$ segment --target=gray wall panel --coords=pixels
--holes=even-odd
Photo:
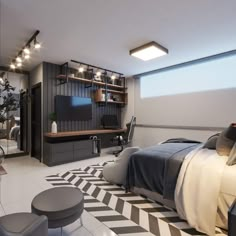
[[[52,64],[45,62],[43,64],[43,81],[44,93],[43,97],[44,105],[44,122],[43,120],[44,128],[44,132],[50,132],[51,128],[51,122],[48,118],[49,114],[54,111],[54,97],[57,95],[77,96],[86,97],[93,97],[93,93],[98,87],[96,86],[88,88],[85,88],[86,84],[79,81],[71,80],[67,83],[61,85],[57,85],[56,75],[60,74],[60,69],[59,65]],[[58,131],[70,131],[92,129],[100,129],[100,123],[101,117],[105,114],[116,114],[120,123],[121,121],[121,109],[123,109],[115,104],[102,105],[95,103],[92,98],[93,103],[92,104],[92,120],[86,121],[57,121],[58,127]],[[75,72],[72,69],[70,72],[71,73]]]

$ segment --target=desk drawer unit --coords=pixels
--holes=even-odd
[[[82,141],[74,142],[73,144],[74,150],[86,149],[90,150],[91,153],[92,145],[92,140],[80,140]]]
[[[63,143],[51,144],[51,149],[52,153],[60,153],[69,152],[73,152],[73,143],[71,142],[67,142]]]
[[[100,155],[100,140],[95,140],[89,139],[87,140],[73,141],[69,142],[49,143],[45,143],[44,152],[44,158],[43,160],[46,165],[51,166],[76,161],[98,156]]]
[[[56,153],[52,154],[51,163],[56,165],[57,164],[61,164],[69,162],[72,162],[74,160],[74,156],[73,152],[64,152],[60,153]]]

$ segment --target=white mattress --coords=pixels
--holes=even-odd
[[[231,205],[236,198],[236,165],[230,166],[226,165],[224,171],[221,182],[221,188],[218,200],[218,207],[217,222],[217,226],[227,229],[228,225],[227,224],[227,220],[228,210]]]
[[[221,192],[229,195],[236,196],[236,165],[230,166],[226,165],[222,178],[221,187]]]

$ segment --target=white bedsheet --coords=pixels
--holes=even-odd
[[[182,219],[186,219],[191,226],[195,228],[199,231],[206,233],[209,235],[215,235],[215,227],[216,223],[218,202],[218,198],[221,188],[221,184],[222,176],[226,163],[227,158],[218,155],[215,150],[203,149],[201,147],[194,150],[187,155],[183,163],[177,182],[175,193],[175,202],[178,213]]]

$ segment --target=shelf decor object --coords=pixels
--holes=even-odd
[[[51,133],[55,133],[53,134],[57,133],[57,127],[56,118],[56,114],[57,113],[53,112],[49,114],[49,118],[51,121],[52,122],[51,127]]]
[[[168,54],[168,49],[167,49],[159,44],[153,41],[146,44],[131,50],[130,51],[130,55],[138,58],[142,60],[147,61],[153,59],[157,57],[160,57],[165,55]]]

